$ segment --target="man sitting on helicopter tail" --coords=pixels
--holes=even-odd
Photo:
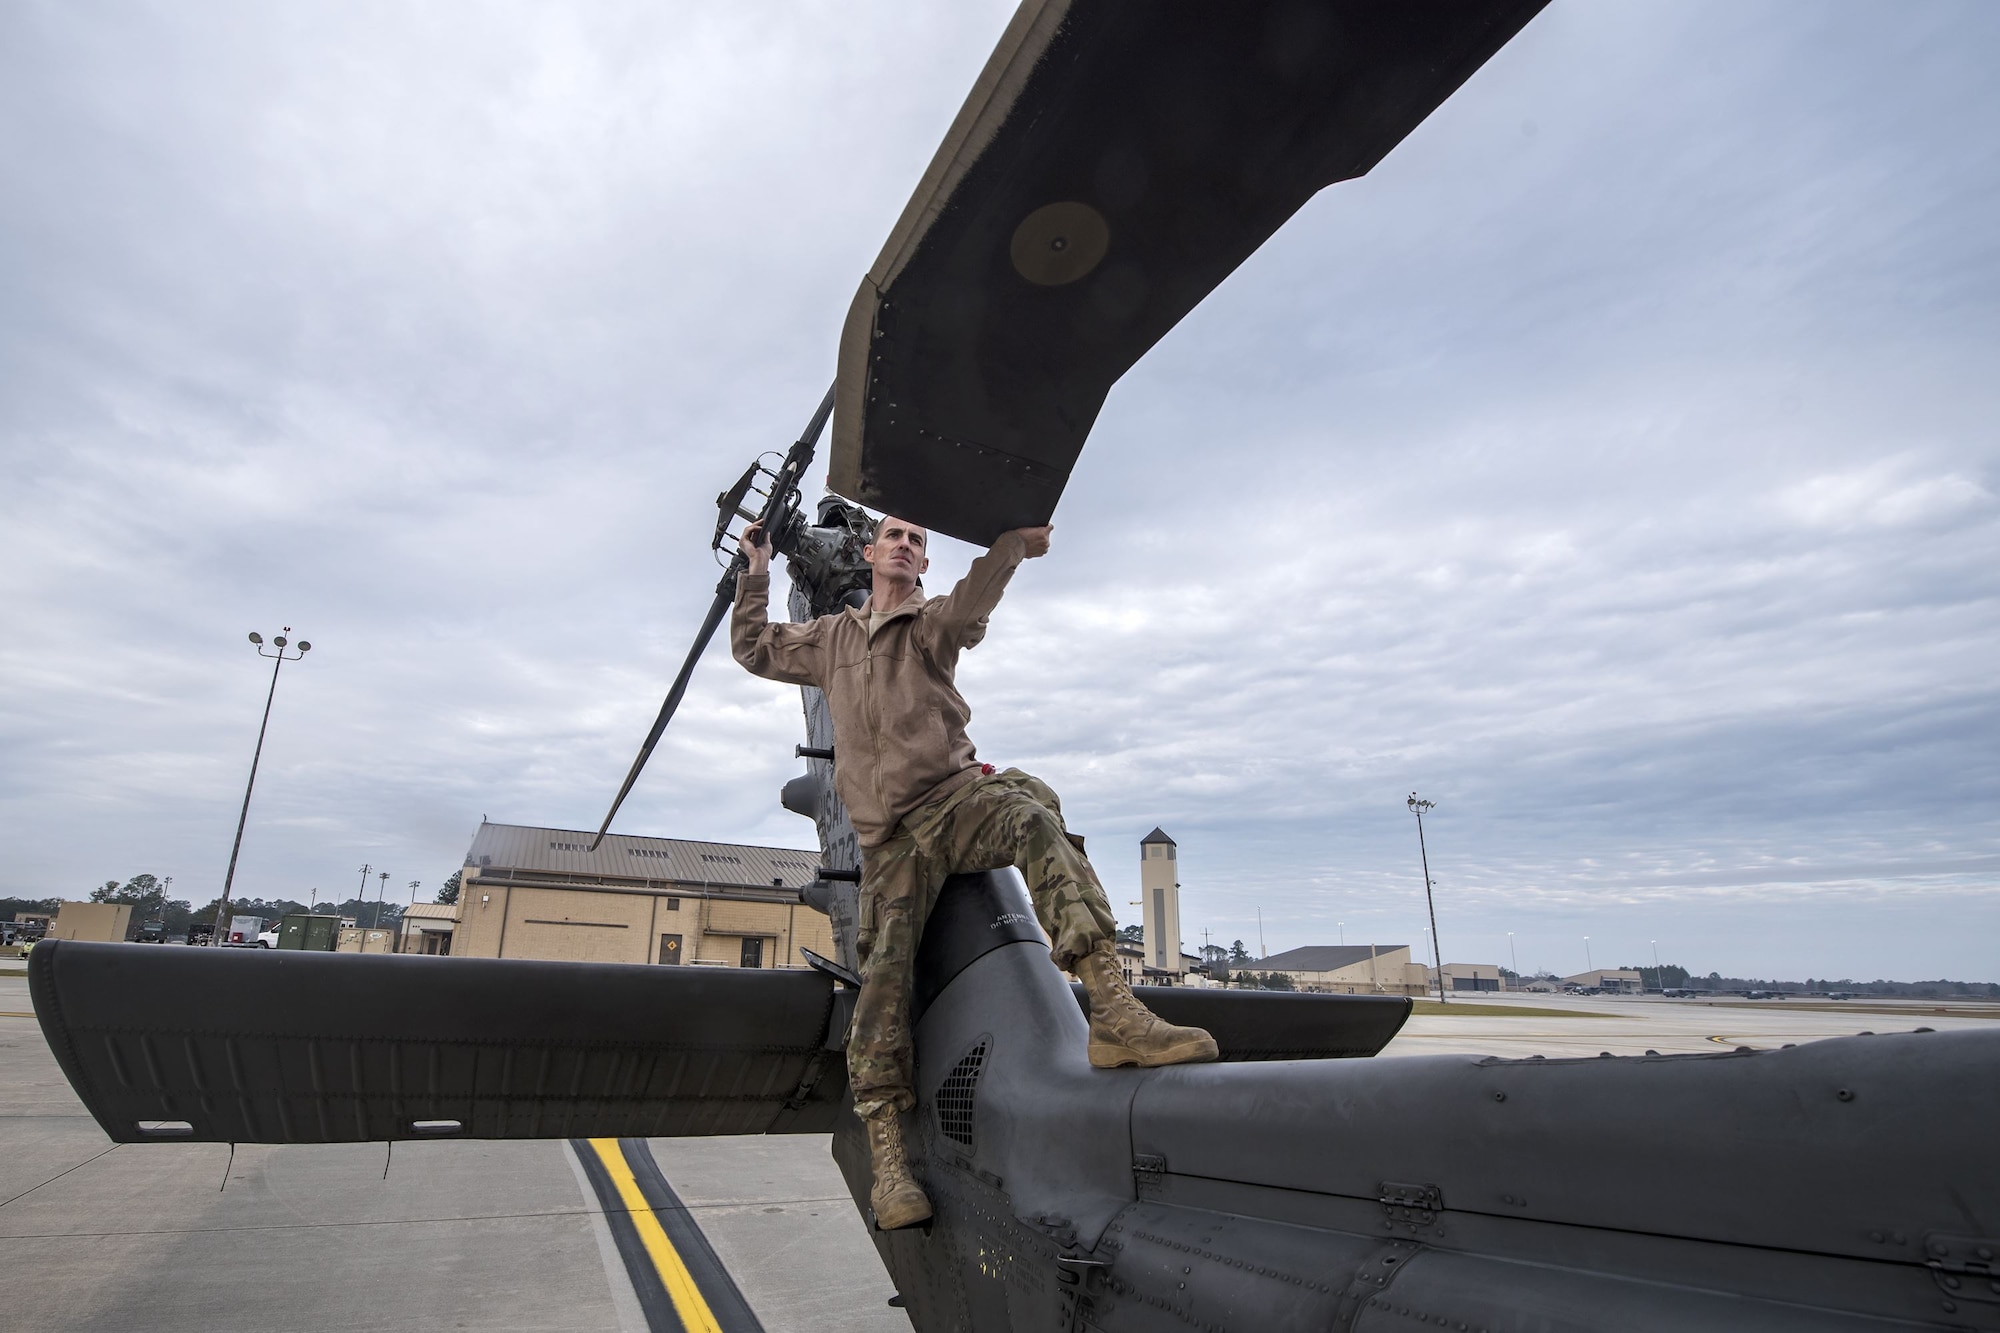
[[[847,1051],[855,1110],[866,1123],[875,1178],[870,1201],[883,1230],[913,1225],[932,1215],[928,1198],[907,1172],[899,1116],[914,1106],[909,1001],[918,940],[944,880],[952,874],[1016,865],[1024,876],[1056,964],[1080,978],[1090,998],[1089,1059],[1095,1067],[1156,1066],[1216,1059],[1217,1045],[1205,1030],[1166,1024],[1138,1002],[1125,982],[1114,950],[1115,921],[1079,838],[1066,832],[1055,792],[1028,773],[981,764],[965,731],[971,712],[953,683],[958,655],[983,639],[988,619],[1018,564],[1049,551],[1052,527],[1023,528],[1003,534],[948,595],[927,600],[918,583],[928,566],[926,529],[895,517],[884,517],[863,554],[872,569],[872,594],[865,605],[799,624],[767,621],[770,548],[757,524],[742,534],[749,567],[739,580],[731,631],[733,656],[748,670],[767,679],[820,688],[827,697],[838,743],[834,782],[863,847],[859,939],[862,980]]]

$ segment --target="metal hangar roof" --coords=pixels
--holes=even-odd
[[[504,870],[559,875],[569,880],[594,879],[625,884],[676,883],[694,888],[796,890],[815,880],[821,861],[816,851],[688,840],[607,834],[595,852],[589,851],[592,832],[482,822],[467,854],[465,865],[487,875]]]

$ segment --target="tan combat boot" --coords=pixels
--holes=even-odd
[[[896,1230],[917,1224],[932,1217],[932,1207],[925,1193],[910,1176],[905,1158],[901,1128],[897,1112],[892,1108],[864,1120],[870,1148],[873,1179],[870,1200],[877,1226],[883,1230]]]
[[[1075,972],[1082,982],[1090,1001],[1088,1056],[1093,1067],[1106,1068],[1133,1065],[1144,1067],[1212,1061],[1218,1058],[1218,1046],[1209,1033],[1199,1028],[1175,1026],[1160,1019],[1135,998],[1125,980],[1112,944],[1106,942],[1075,963]]]

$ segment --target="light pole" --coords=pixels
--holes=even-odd
[[[1590,937],[1586,935],[1582,938],[1586,949],[1587,972],[1591,972],[1595,970],[1594,965],[1589,948],[1589,943]]]
[[[1663,997],[1665,989],[1663,969],[1660,962],[1657,945],[1657,940],[1651,940],[1650,944],[1655,955],[1656,973],[1656,978]]]
[[[1430,933],[1437,973],[1439,999],[1441,1003],[1448,1002],[1445,990],[1441,959],[1441,946],[1436,929],[1434,901],[1432,893],[1433,882],[1428,873],[1427,854],[1422,823],[1423,815],[1436,807],[1433,802],[1419,798],[1413,791],[1405,803],[1416,818],[1420,841],[1420,855],[1422,862],[1427,903],[1430,919]]]
[[[1340,933],[1339,937],[1341,945],[1344,947],[1344,922],[1338,922],[1337,927]]]
[[[218,904],[210,940],[211,947],[227,943],[227,910],[256,775],[267,728],[279,672],[284,662],[301,660],[312,645],[301,640],[292,654],[286,652],[291,627],[283,627],[283,633],[273,638],[271,646],[274,651],[266,652],[262,635],[253,631],[247,636],[260,656],[274,660],[273,672],[255,751],[223,888]]]
[[[1518,957],[1515,947],[1514,932],[1506,932],[1509,943],[1510,953],[1510,959],[1513,965],[1513,970],[1518,984],[1521,975],[1518,965]]]
[[[383,908],[387,882],[391,876],[388,871],[380,871],[378,878],[378,898],[377,911],[371,918],[371,929],[379,929],[380,923],[380,915]]]
[[[401,947],[407,938],[407,915],[397,933],[395,952],[401,953]],[[414,908],[417,891],[421,886],[421,881],[413,880],[408,882],[408,888],[410,892],[410,907]]]

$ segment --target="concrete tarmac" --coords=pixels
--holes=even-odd
[[[68,1333],[261,1333],[268,1330],[643,1330],[638,1308],[601,1216],[564,1143],[431,1142],[398,1144],[387,1166],[382,1145],[239,1146],[223,1187],[226,1147],[192,1144],[111,1145],[66,1085],[31,1014],[25,979],[0,976],[0,1264],[9,1277],[0,1300],[0,1327]],[[847,1199],[823,1135],[651,1140],[654,1155],[770,1333],[894,1333],[908,1328],[862,1223]],[[1781,1001],[1730,1004],[1615,997],[1490,996],[1415,1016],[1383,1056],[1442,1054],[1584,1056],[1767,1047],[1855,1033],[1989,1024],[1995,1021],[1919,1004],[1800,1008]]]
[[[383,1145],[238,1146],[223,1189],[227,1147],[204,1144],[112,1145],[69,1090],[32,1017],[25,979],[0,977],[0,1270],[9,1275],[0,1302],[0,1329],[103,1333],[360,1333],[364,1330],[644,1330],[623,1268],[564,1142],[400,1142],[387,1162]],[[908,1333],[908,1320],[885,1303],[894,1291],[831,1160],[827,1135],[652,1140],[652,1149],[769,1333]]]
[[[1602,997],[1512,994],[1455,997],[1443,1007],[1456,1011],[1446,1016],[1428,1004],[1381,1054],[1393,1057],[1440,1054],[1566,1057],[1707,1052],[1745,1046],[1764,1049],[1868,1031],[1883,1032],[1992,1026],[1994,1006],[1923,1002],[1829,1002],[1666,999],[1658,996]]]

